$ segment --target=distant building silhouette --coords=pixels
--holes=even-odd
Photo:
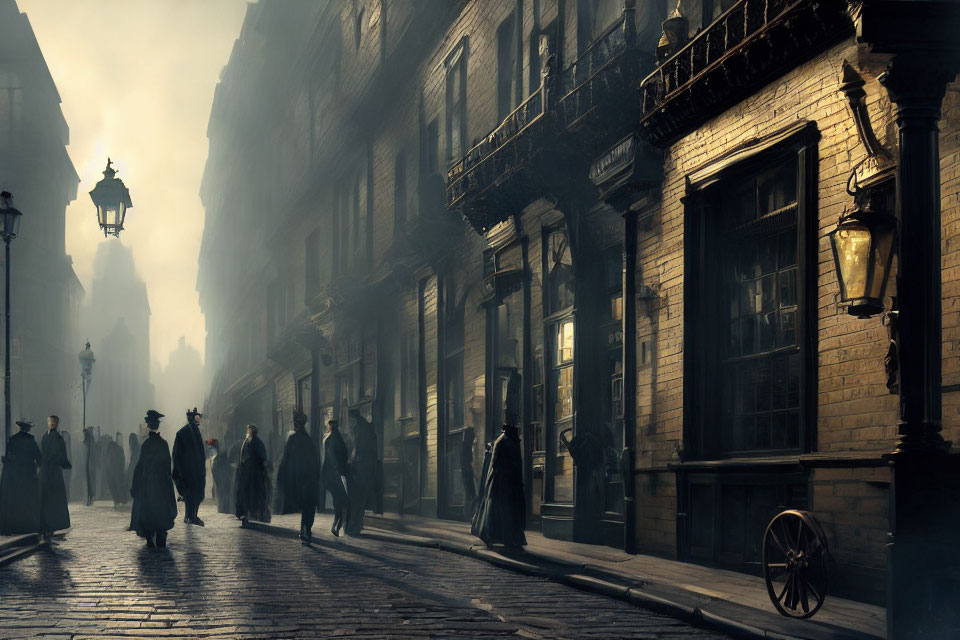
[[[71,257],[65,253],[65,212],[67,204],[76,198],[79,179],[65,148],[69,141],[69,130],[60,107],[60,97],[26,15],[21,13],[13,0],[0,0],[0,188],[12,192],[15,206],[23,212],[19,235],[12,243],[11,302],[12,410],[14,418],[22,416],[40,423],[51,412],[62,416],[62,430],[72,432],[79,443],[80,398],[78,353],[83,346],[76,319],[84,291],[74,271]],[[6,266],[0,263],[0,278]]]

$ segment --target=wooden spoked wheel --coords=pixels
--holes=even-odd
[[[767,591],[774,606],[784,616],[802,619],[811,617],[820,609],[826,598],[829,585],[828,561],[829,555],[826,538],[817,520],[808,512],[788,509],[774,517],[767,527],[763,540],[762,560]]]

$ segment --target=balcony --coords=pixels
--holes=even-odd
[[[641,82],[641,137],[657,146],[667,146],[701,124],[754,92],[761,87],[843,38],[853,34],[853,24],[847,12],[847,0],[740,0],[667,59]]]
[[[536,198],[544,180],[567,181],[571,172],[565,158],[564,145],[571,143],[581,161],[592,159],[591,153],[599,151],[623,136],[636,123],[640,109],[624,109],[624,104],[638,104],[632,96],[643,67],[652,68],[652,56],[644,55],[637,45],[635,7],[628,2],[622,16],[602,33],[569,68],[558,74],[551,72],[548,65],[540,87],[533,93],[450,169],[447,178],[447,208],[461,212],[479,233],[483,233]]]

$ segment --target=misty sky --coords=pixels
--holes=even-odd
[[[106,241],[96,222],[95,210],[88,193],[102,176],[108,154],[131,193],[133,204],[119,241],[132,247],[138,271],[147,284],[151,308],[151,359],[165,365],[181,334],[203,354],[205,330],[196,292],[197,260],[203,228],[203,210],[198,193],[207,152],[206,128],[216,83],[240,31],[248,0],[16,0],[21,11],[27,14],[59,92],[70,133],[69,154],[80,177],[78,198],[67,208],[66,251],[73,256],[76,272],[89,294],[96,244]]]

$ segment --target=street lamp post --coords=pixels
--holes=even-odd
[[[86,401],[87,393],[92,377],[92,370],[95,359],[88,340],[85,344],[85,348],[79,353],[79,360],[81,364],[82,404],[82,429],[85,454],[85,470],[87,493],[86,506],[92,505],[93,493],[92,475],[90,465],[90,457],[92,445],[90,441],[91,436],[87,429],[86,420]]]
[[[5,243],[5,334],[4,371],[4,442],[9,441],[11,428],[10,369],[10,269],[11,265],[10,248],[11,241],[16,237],[19,227],[21,212],[12,206],[12,193],[3,190],[0,194],[0,233]]]
[[[91,349],[89,341],[87,341],[84,350],[80,351],[79,358],[81,365],[82,393],[83,399],[83,420],[82,424],[84,429],[86,428],[86,397],[92,375],[92,370],[95,360],[94,355]]]

